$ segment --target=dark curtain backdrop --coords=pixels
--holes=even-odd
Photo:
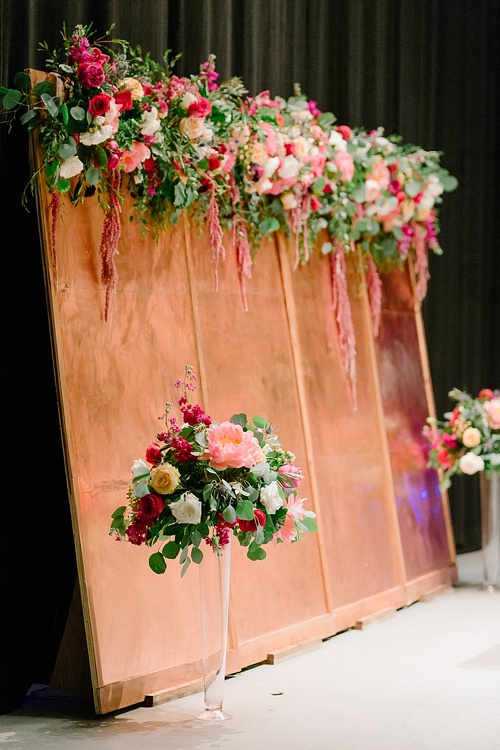
[[[210,52],[215,54],[221,79],[240,75],[252,95],[269,88],[271,95],[290,96],[297,81],[322,110],[335,112],[339,123],[370,128],[381,126],[426,149],[443,151],[442,163],[460,180],[458,190],[446,196],[441,211],[442,257],[431,257],[431,280],[423,313],[438,416],[451,407],[446,393],[454,386],[476,392],[482,387],[500,387],[499,324],[500,320],[499,215],[499,1],[491,0],[103,0],[1,0],[0,84],[10,86],[17,70],[44,67],[44,55],[38,51],[38,42],[47,41],[52,49],[59,46],[62,27],[92,22],[101,36],[114,24],[113,35],[140,46],[159,61],[166,49],[183,54],[175,69],[178,75],[194,73]],[[2,248],[2,435],[3,445],[1,551],[0,714],[18,705],[33,682],[48,683],[75,579],[76,567],[68,503],[35,204],[31,200],[29,214],[20,207],[20,196],[29,178],[27,134],[17,124],[8,135],[6,126],[0,127],[0,169]],[[478,481],[464,476],[449,491],[457,551],[466,552],[480,548]]]

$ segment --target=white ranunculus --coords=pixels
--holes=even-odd
[[[260,502],[264,505],[268,513],[272,515],[283,505],[283,500],[279,493],[278,484],[276,480],[275,480],[261,490],[260,497]]]
[[[465,474],[471,475],[483,470],[484,470],[484,462],[482,458],[474,453],[469,452],[460,458],[459,462],[460,470]]]
[[[291,155],[286,156],[281,167],[278,172],[279,176],[283,179],[289,179],[294,177],[298,174],[300,167],[300,163],[296,157],[290,154]]]
[[[143,135],[147,136],[151,136],[155,134],[158,129],[160,128],[161,124],[158,118],[158,111],[154,106],[149,110],[145,110],[142,115],[140,123],[141,127],[140,131]]]
[[[462,441],[465,446],[469,448],[473,448],[478,446],[481,442],[481,432],[477,428],[471,427],[467,427],[463,433],[462,437]]]
[[[427,190],[435,197],[440,196],[443,192],[443,187],[439,180],[439,178],[436,174],[432,173],[432,174],[428,175],[427,181],[428,179]]]
[[[74,155],[63,162],[60,168],[60,176],[65,179],[69,179],[82,171],[84,167],[84,165],[77,155]]]
[[[182,494],[179,500],[169,506],[174,516],[179,523],[185,523],[198,524],[201,520],[201,515],[202,505],[200,501],[193,493],[187,492]]]

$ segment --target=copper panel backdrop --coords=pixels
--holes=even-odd
[[[53,331],[69,489],[83,609],[96,712],[105,713],[143,700],[146,694],[184,684],[201,677],[201,640],[197,568],[193,565],[181,581],[179,564],[171,563],[165,575],[159,577],[148,568],[148,550],[109,539],[110,513],[124,502],[132,460],[140,457],[158,429],[158,419],[185,364],[192,364],[200,377],[199,401],[216,420],[228,419],[235,410],[266,417],[282,436],[284,447],[293,451],[306,476],[304,491],[318,516],[319,533],[308,535],[299,545],[269,545],[265,562],[249,562],[241,548],[234,549],[230,613],[228,671],[264,660],[269,652],[337,632],[363,616],[405,603],[403,568],[410,567],[412,575],[451,565],[443,527],[397,523],[377,369],[361,270],[354,257],[348,268],[348,282],[357,341],[358,409],[353,411],[339,356],[336,327],[332,313],[327,260],[314,254],[308,267],[292,270],[292,255],[281,240],[263,244],[247,284],[248,312],[243,309],[234,253],[228,237],[217,290],[206,236],[184,220],[155,241],[124,221],[117,259],[118,285],[105,323],[98,251],[103,218],[94,198],[75,209],[66,205],[57,227],[58,279],[50,249],[47,194],[42,191],[40,208],[47,270],[47,291]],[[407,360],[418,369],[419,350],[411,324],[406,339]],[[387,325],[384,344],[389,352],[398,334]],[[419,404],[418,419],[425,404],[420,394],[413,393]],[[436,498],[428,512],[443,512]],[[415,381],[403,381],[405,388],[421,388]],[[400,526],[406,553],[401,554]]]

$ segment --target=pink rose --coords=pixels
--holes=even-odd
[[[129,89],[117,92],[114,96],[115,101],[117,105],[120,109],[122,111],[130,110],[132,107],[132,93]]]
[[[214,468],[220,470],[231,468],[251,467],[263,460],[263,454],[258,442],[251,431],[246,431],[239,425],[226,421],[219,425],[213,424],[207,429],[207,442],[210,465]]]
[[[342,175],[342,181],[349,181],[353,179],[354,173],[354,166],[353,159],[352,155],[345,151],[339,151],[336,155],[335,159],[335,163]]]
[[[484,388],[479,391],[478,397],[480,398],[484,398],[489,400],[493,398],[494,395],[492,390],[488,388]]]
[[[88,108],[90,113],[93,117],[104,116],[109,110],[112,97],[104,92],[101,92],[90,99]]]
[[[488,420],[490,427],[494,430],[500,429],[500,398],[497,397],[483,403],[483,407],[487,415]]]
[[[193,116],[197,117],[202,118],[206,117],[211,112],[212,108],[211,104],[205,97],[200,97],[190,104],[188,111],[189,116]]]
[[[83,87],[88,88],[99,88],[105,80],[105,75],[101,64],[94,62],[82,62],[77,69],[77,75]]]
[[[346,140],[350,140],[352,136],[352,131],[350,127],[345,125],[341,125],[336,128],[339,133],[341,133],[342,137]]]
[[[124,171],[128,173],[131,172],[140,167],[143,162],[150,157],[151,153],[149,148],[143,143],[137,141],[133,141],[132,148],[130,151],[124,151],[122,157],[122,163],[124,167]]]

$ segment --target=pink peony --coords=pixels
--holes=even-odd
[[[500,397],[490,399],[492,400],[484,402],[483,407],[487,415],[488,420],[490,427],[494,430],[500,429]]]
[[[128,173],[131,172],[140,167],[143,162],[150,157],[150,149],[143,143],[137,141],[133,141],[132,148],[130,151],[123,151],[122,162],[124,166],[124,171]]]
[[[212,108],[211,103],[205,97],[200,97],[190,104],[188,111],[189,116],[194,116],[199,118],[203,118],[207,116],[211,112]]]
[[[244,467],[250,468],[263,459],[262,451],[256,439],[251,431],[246,431],[239,425],[226,421],[219,425],[213,424],[207,429],[207,442],[210,466],[219,470]]]

